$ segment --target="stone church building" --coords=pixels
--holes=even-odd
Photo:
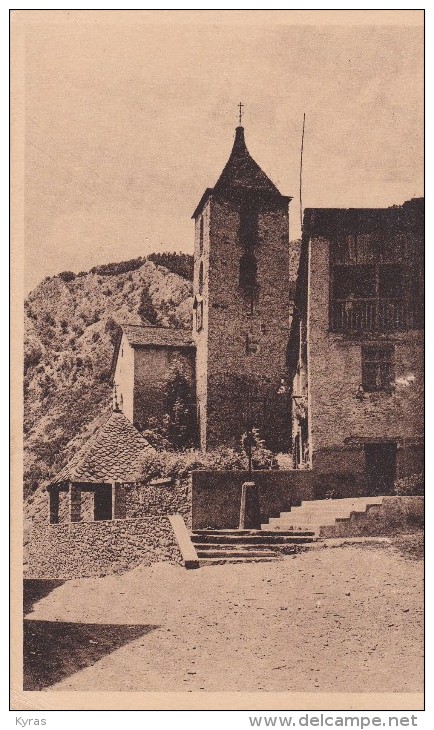
[[[169,415],[178,425],[173,444],[208,450],[224,444],[240,448],[243,435],[253,425],[271,450],[293,456],[293,468],[266,479],[267,504],[263,505],[264,520],[298,500],[324,497],[329,490],[339,497],[391,492],[396,477],[420,473],[423,468],[423,199],[417,199],[386,209],[309,209],[305,211],[295,301],[291,301],[288,196],[283,195],[253,159],[246,146],[243,127],[239,125],[228,161],[214,187],[206,189],[193,214],[195,226],[192,331],[144,325],[122,325],[115,348],[112,367],[115,409],[113,417],[87,447],[48,485],[53,523],[67,510],[73,522],[85,514],[98,521],[125,513],[123,482],[133,482],[132,466],[148,446],[140,431],[161,426]],[[239,504],[237,495],[231,507],[235,521]],[[188,441],[175,440],[185,433]],[[228,496],[230,484],[221,492]],[[204,504],[211,504],[208,492]],[[91,498],[93,507],[84,506]]]
[[[385,490],[390,490],[395,477],[422,471],[423,455],[423,291],[424,199],[415,199],[387,209],[311,209],[305,210],[295,302],[290,301],[291,285],[289,259],[289,196],[283,196],[247,150],[243,127],[238,126],[230,156],[214,187],[206,189],[193,214],[195,224],[192,332],[144,326],[124,326],[114,354],[113,381],[119,394],[121,410],[140,430],[159,421],[168,410],[162,386],[170,369],[175,369],[184,385],[190,422],[194,422],[195,443],[205,450],[225,444],[239,447],[242,435],[250,425],[256,426],[269,448],[276,452],[292,453],[294,469],[352,476],[354,493],[364,492],[376,478]]]
[[[276,451],[288,451],[290,447],[290,420],[287,394],[279,392],[286,370],[286,352],[290,326],[289,235],[288,207],[291,198],[282,194],[252,158],[246,146],[243,127],[238,126],[229,159],[214,187],[206,189],[193,215],[195,223],[193,306],[193,333],[156,327],[124,326],[116,347],[112,372],[121,407],[125,415],[139,428],[158,422],[167,410],[162,392],[169,368],[177,369],[190,390],[188,401],[190,419],[195,421],[196,441],[203,450],[224,444],[239,446],[243,434],[252,423],[256,426],[269,447]]]

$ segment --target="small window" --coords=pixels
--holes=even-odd
[[[195,319],[196,331],[200,331],[203,326],[203,300],[200,295],[195,297],[193,304],[193,309],[195,313]]]
[[[240,213],[240,217],[239,240],[241,245],[248,249],[254,247],[258,240],[258,209],[256,205],[253,201],[249,201],[241,207]]]
[[[390,390],[393,379],[393,348],[362,347],[362,386],[364,391],[371,392]]]
[[[257,263],[254,254],[247,252],[242,255],[240,259],[239,282],[242,287],[252,288],[256,286],[257,280]]]
[[[203,290],[204,269],[204,266],[202,261],[200,261],[199,270],[199,280],[198,285],[199,289],[199,293],[202,294]]]
[[[199,246],[200,254],[202,254],[203,250],[204,229],[204,223],[203,216],[201,216],[199,226]]]

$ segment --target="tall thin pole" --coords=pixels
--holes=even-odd
[[[303,158],[304,139],[305,127],[305,112],[303,115],[303,120],[302,137],[301,142],[300,165],[300,184],[299,188],[300,196],[300,225],[302,230],[303,224],[303,218],[302,195],[302,180]]]

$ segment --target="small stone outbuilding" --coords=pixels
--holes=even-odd
[[[47,487],[50,504],[50,523],[54,524],[67,522],[94,521],[124,519],[126,514],[125,491],[125,484],[135,482],[140,476],[140,469],[145,453],[153,449],[146,440],[119,410],[114,410],[109,419],[83,446]]]

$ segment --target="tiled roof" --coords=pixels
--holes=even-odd
[[[229,158],[214,188],[207,188],[191,218],[196,218],[201,212],[208,198],[213,194],[235,199],[257,194],[270,198],[288,202],[292,199],[287,196],[282,196],[278,189],[251,156],[246,146],[243,127],[239,126],[236,131],[233,147]]]
[[[280,195],[277,188],[254,160],[249,153],[245,143],[243,127],[237,127],[235,139],[232,151],[228,161],[221,174],[214,188],[216,192],[229,188],[236,188],[245,191],[256,191],[276,195]]]
[[[192,338],[192,334],[190,330],[177,329],[152,326],[134,325],[125,324],[121,326],[123,333],[131,346],[151,346],[174,347],[193,347],[194,343]]]
[[[70,461],[50,483],[52,485],[67,481],[95,483],[110,483],[116,481],[125,482],[137,480],[140,470],[141,460],[145,452],[152,448],[146,440],[124,415],[120,411],[115,411],[101,428],[91,437]]]

